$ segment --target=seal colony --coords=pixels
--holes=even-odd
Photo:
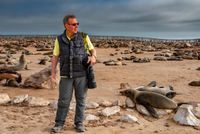
[[[159,94],[177,101],[188,101],[190,100],[199,102],[199,88],[189,86],[188,83],[193,80],[199,80],[199,71],[195,70],[199,66],[197,58],[194,58],[190,60],[184,59],[185,52],[180,52],[174,55],[182,57],[183,61],[168,61],[164,62],[152,60],[154,56],[153,54],[165,51],[173,55],[174,51],[178,49],[184,49],[184,42],[163,42],[124,40],[111,40],[107,38],[106,40],[102,40],[94,41],[96,48],[98,45],[102,48],[97,48],[99,54],[98,58],[100,62],[96,66],[97,80],[99,84],[97,90],[89,91],[89,99],[92,101],[106,100],[113,101],[114,106],[120,106],[120,113],[110,117],[112,118],[103,117],[98,115],[98,111],[103,110],[106,106],[101,106],[96,109],[89,109],[88,113],[92,113],[96,116],[100,117],[101,121],[95,121],[88,124],[91,133],[109,132],[114,133],[122,131],[125,133],[129,134],[135,131],[134,133],[160,133],[167,130],[170,134],[181,130],[186,133],[197,133],[200,131],[190,127],[180,126],[171,121],[175,111],[169,114],[161,115],[159,110],[152,106],[151,107],[156,111],[159,116],[159,118],[165,116],[163,119],[155,119],[138,114],[136,110],[127,106],[123,100],[126,97],[118,96],[116,94],[117,85],[121,82],[125,82],[131,85],[125,84],[121,88],[131,89],[130,85],[134,87],[147,81],[152,80],[158,80],[164,84],[168,83],[174,87],[172,88],[169,86],[163,87],[155,85],[146,85],[137,90],[145,90],[149,94],[150,92],[162,90],[163,94]],[[53,111],[45,108],[34,108],[1,106],[1,112],[2,118],[0,122],[2,124],[0,127],[3,133],[11,133],[15,131],[17,133],[33,133],[35,127],[38,133],[47,133],[49,129],[49,124],[53,123]],[[37,73],[49,65],[50,63],[46,61],[46,65],[42,65],[38,64],[38,59],[43,57],[45,52],[41,51],[37,51],[39,46],[53,46],[54,42],[54,39],[46,38],[24,38],[15,43],[10,38],[0,40],[0,46],[1,56],[6,57],[2,54],[6,54],[5,43],[8,46],[13,45],[12,51],[16,53],[14,55],[12,52],[13,58],[18,57],[19,54],[26,49],[31,52],[25,53],[25,57],[30,61],[29,70],[20,70],[18,73],[22,74],[23,81],[31,75]],[[26,93],[52,100],[57,98],[57,90],[33,90],[33,88],[26,87],[25,89],[5,87],[3,88],[5,79],[1,83],[1,93],[8,93],[12,98],[17,95]],[[119,123],[115,121],[123,114],[130,114],[136,116],[141,124],[137,124]],[[199,52],[200,42],[190,42],[191,46],[189,46],[185,49],[194,50],[194,53],[200,54]],[[152,61],[144,64],[133,63],[134,56],[138,58],[148,57]],[[182,93],[178,98],[169,97],[167,93],[176,91]],[[108,66],[104,66],[103,61],[110,60],[117,61]],[[136,49],[135,49],[130,53],[125,53],[121,54],[125,49],[130,50],[134,45]],[[68,125],[73,125],[72,120],[74,116],[70,113]],[[118,53],[111,57],[109,53]],[[8,80],[8,84],[12,83],[12,80]],[[113,48],[105,49],[105,46]],[[122,62],[128,65],[123,66]],[[115,130],[113,132],[113,127],[110,126],[114,126]],[[164,110],[168,112],[173,110]],[[98,126],[107,126],[102,128]],[[116,67],[111,65],[116,64]],[[121,63],[116,62],[120,60]],[[5,57],[1,60],[4,61]],[[16,74],[15,77],[19,77]],[[34,79],[33,81],[40,79]],[[40,119],[39,123],[37,119]],[[44,84],[43,87],[47,85]]]

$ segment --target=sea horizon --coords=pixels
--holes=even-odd
[[[111,34],[106,35],[90,34],[89,33],[89,37],[94,38],[109,39],[132,39],[147,40],[200,40],[200,35],[199,37],[183,38],[167,38],[163,37],[151,36],[139,36],[123,35],[109,35]],[[0,37],[55,37],[59,35],[60,34],[0,34]]]

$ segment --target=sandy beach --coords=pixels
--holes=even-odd
[[[103,62],[111,59],[115,60],[120,57],[133,55],[139,57],[147,57],[152,59],[157,52],[147,52],[145,51],[141,54],[120,54],[128,48],[121,47],[118,52],[115,48],[96,48],[99,62],[94,66],[97,85],[97,89],[88,89],[87,102],[99,102],[105,100],[112,101],[123,100],[126,98],[119,94],[120,83],[128,83],[133,88],[143,85],[145,85],[152,81],[157,81],[158,85],[166,86],[170,85],[173,86],[174,90],[180,94],[173,99],[178,102],[200,102],[200,87],[189,86],[188,83],[194,80],[199,80],[200,76],[200,72],[196,69],[200,67],[199,60],[189,60],[185,59],[182,61],[159,61],[151,60],[151,62],[145,63],[134,63],[131,61],[123,61],[127,65],[115,66],[105,66]],[[156,133],[169,134],[173,133],[192,134],[196,134],[200,133],[200,129],[188,126],[183,126],[173,121],[173,112],[159,119],[155,119],[152,117],[147,117],[142,115],[135,110],[135,108],[128,110],[122,107],[120,112],[110,117],[104,117],[102,122],[95,124],[90,123],[86,125],[87,130],[84,134],[136,134]],[[50,107],[33,107],[9,105],[0,106],[0,134],[49,134],[54,124],[55,115],[56,111]],[[48,87],[44,89],[33,89],[6,87],[1,82],[0,89],[0,93],[7,93],[12,98],[18,95],[28,94],[29,95],[43,98],[52,101],[58,100],[58,89],[49,89]],[[39,60],[38,59],[43,57],[42,53],[35,55],[26,55],[26,59],[31,62],[27,65],[29,70],[25,70],[17,71],[23,76],[23,80],[32,74],[42,69],[51,64],[49,61],[46,65],[41,65],[37,64]],[[74,113],[73,108],[70,111],[66,121],[64,129],[61,133],[66,134],[74,134],[76,133],[73,127],[73,121]],[[131,114],[138,118],[139,123],[132,123],[116,122],[122,114]],[[86,110],[86,113],[91,113],[97,116],[97,112],[103,108]],[[26,49],[36,53],[35,48],[27,47]],[[15,56],[19,57],[20,53],[19,51]],[[113,56],[110,56],[111,53],[118,53]],[[57,81],[59,81],[59,73],[58,77]],[[74,103],[74,97],[72,102]]]

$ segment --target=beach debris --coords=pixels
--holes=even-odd
[[[133,59],[133,62],[136,63],[146,63],[150,62],[150,59],[146,57],[142,58],[137,58]]]
[[[56,110],[58,107],[58,100],[53,100],[55,101],[51,101],[49,105],[52,109]]]
[[[11,99],[10,98],[8,95],[9,94],[4,93],[0,93],[0,105],[3,105],[8,103],[8,101],[9,103]]]
[[[124,114],[126,115],[122,115],[120,119],[120,121],[124,122],[133,123],[138,122],[138,120],[135,116],[128,114]]]
[[[170,61],[182,61],[184,59],[182,57],[178,56],[170,56],[172,57],[168,57],[167,60]]]
[[[114,106],[112,107],[108,107],[102,110],[101,115],[102,113],[102,115],[107,117],[115,114],[119,112],[120,112],[120,107],[118,106]]]
[[[86,109],[95,109],[99,107],[99,104],[95,102],[88,102],[90,103],[86,103]]]
[[[112,102],[107,100],[102,100],[104,101],[99,102],[99,105],[104,107],[108,107],[113,106],[113,103]]]
[[[194,114],[192,112],[193,106],[191,105],[184,104],[182,105],[181,105],[176,113],[173,118],[174,120],[175,121],[182,125],[196,126],[200,126],[200,120],[196,118]]]
[[[108,61],[104,61],[103,64],[105,64],[107,66],[120,66],[125,65],[127,64],[121,61],[109,60]]]
[[[162,61],[167,61],[167,58],[162,56],[157,56],[153,58],[153,60]]]
[[[51,103],[49,101],[42,98],[38,97],[29,96],[27,102],[28,102],[28,106],[35,106],[33,107],[42,106],[47,106]]]
[[[24,103],[28,101],[28,96],[29,98],[28,94],[26,94],[22,95],[16,96],[12,99],[11,104],[20,104]]]
[[[124,57],[121,58],[124,60],[131,61],[137,57],[133,55],[129,56],[128,58],[128,56]]]
[[[120,99],[117,100],[113,102],[112,101],[112,106],[116,106],[125,107],[125,101],[124,101]]]
[[[123,54],[131,54],[132,52],[132,50],[126,50],[128,49],[124,50],[124,51],[120,53]]]
[[[200,119],[200,104],[198,103],[195,107],[194,105],[192,111],[195,116],[199,119]]]
[[[156,57],[170,57],[174,54],[170,53],[157,53],[153,55]]]
[[[92,114],[86,114],[85,116],[85,120],[88,121],[96,121],[100,120],[100,118]]]
[[[44,53],[42,54],[44,55],[53,55],[53,51],[49,51]]]

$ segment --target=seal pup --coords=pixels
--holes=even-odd
[[[140,104],[144,106],[149,112],[153,117],[158,118],[160,117],[158,115],[154,108],[165,109],[176,109],[177,107],[177,103],[170,99],[165,96],[158,93],[146,91],[140,91],[132,89],[128,89],[126,90],[120,91],[121,95],[128,97],[134,102],[137,104]]]

